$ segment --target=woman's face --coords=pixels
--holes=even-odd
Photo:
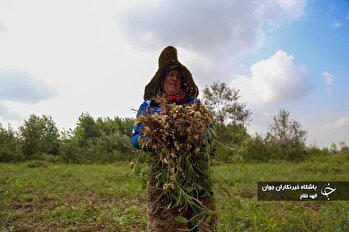
[[[171,71],[170,71],[165,78],[164,83],[164,89],[166,93],[170,95],[177,94],[181,91],[182,85],[182,78],[180,73],[179,70],[175,69]]]

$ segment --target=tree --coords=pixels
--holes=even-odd
[[[133,119],[127,119],[129,118],[122,119],[118,117],[112,118],[104,118],[100,117],[95,119],[88,113],[83,113],[79,118],[75,129],[64,133],[62,137],[62,146],[61,153],[64,160],[68,162],[80,163],[93,162],[111,162],[117,160],[127,160],[131,158],[129,155],[134,150],[130,145],[130,137],[133,124]]]
[[[232,149],[218,151],[219,158],[226,160],[234,154],[240,149],[244,141],[249,137],[246,126],[247,126],[252,112],[246,108],[246,104],[239,101],[240,100],[239,91],[229,87],[225,83],[215,82],[210,86],[204,88],[203,93],[202,100],[204,104],[212,113],[218,139],[220,141]]]
[[[3,127],[1,123],[0,124],[0,162],[19,161],[23,160],[21,159],[23,158],[18,150],[16,133],[15,132],[11,126],[10,128],[10,124],[7,129]]]
[[[0,146],[3,147],[7,147],[13,140],[14,142],[15,137],[15,133],[11,127],[9,126],[7,129],[3,127],[1,123],[0,124]]]
[[[59,132],[54,121],[53,121],[51,116],[42,115],[41,117],[31,114],[29,119],[25,121],[23,125],[19,127],[19,136],[21,143],[22,151],[26,158],[30,158],[34,155],[44,154],[43,153],[54,155],[57,155],[59,150]]]
[[[338,153],[338,151],[339,151],[337,146],[333,141],[330,147],[330,152],[332,155]]]
[[[290,119],[290,113],[283,109],[278,111],[277,115],[272,117],[273,119],[272,123],[269,125],[269,129],[266,138],[268,142],[272,145],[273,151],[277,159],[278,158],[292,160],[300,160],[304,158],[306,154],[305,144],[307,136],[307,131],[302,129],[302,125],[298,122]]]
[[[224,83],[215,82],[209,87],[206,86],[203,92],[203,103],[208,109],[212,111],[213,115],[213,120],[217,123],[223,124],[225,125],[229,124],[237,126],[245,127],[248,123],[251,115],[251,111],[246,108],[246,104],[239,102],[240,97],[239,95],[239,91],[229,87]]]
[[[101,135],[101,132],[94,118],[88,113],[82,113],[78,120],[77,126],[74,131],[74,137],[77,138],[81,146],[85,146],[89,140],[93,140],[97,138]]]
[[[343,141],[341,141],[339,142],[340,152],[345,152],[343,151],[348,152],[349,150],[349,146]]]
[[[252,160],[256,161],[265,162],[270,160],[272,155],[269,149],[268,144],[265,139],[261,134],[256,133],[255,136],[252,136],[246,140],[244,148],[242,150],[241,154],[244,160]]]

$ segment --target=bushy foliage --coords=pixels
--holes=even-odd
[[[228,125],[239,125],[243,127],[247,125],[251,115],[251,111],[246,108],[246,104],[239,101],[240,98],[239,91],[227,86],[225,83],[215,82],[211,86],[207,87],[207,85],[203,91],[203,102],[206,107],[213,112],[213,118],[214,122],[221,124]]]
[[[247,139],[243,149],[242,150],[241,154],[244,160],[251,161],[255,161],[266,162],[272,159],[272,152],[271,154],[269,145],[266,140],[261,134],[257,134],[253,137],[251,137]]]
[[[344,143],[346,142],[342,141],[339,143],[340,148],[340,152],[343,153],[349,153],[349,146]]]
[[[30,161],[26,163],[26,166],[30,168],[46,167],[48,166],[48,163],[47,163],[43,161],[32,160],[34,161]]]
[[[130,146],[130,137],[134,119],[128,118],[123,118],[116,117],[112,119],[108,118],[99,118],[95,119],[87,113],[83,113],[79,118],[76,126],[73,130],[69,129],[64,131],[60,134],[58,129],[51,116],[41,115],[43,116],[32,115],[20,126],[17,133],[11,127],[5,128],[0,124],[0,162],[17,162],[27,160],[40,160],[48,162],[88,163],[98,162],[101,163],[112,162],[118,160],[131,160],[131,154],[136,151]]]
[[[227,162],[240,153],[245,140],[249,138],[247,130],[247,126],[251,116],[251,111],[247,109],[245,103],[240,102],[240,98],[239,91],[227,86],[225,83],[215,82],[210,86],[206,86],[203,92],[202,100],[204,104],[213,114],[213,119],[216,129],[218,142],[223,146],[217,146],[216,158]]]
[[[18,162],[23,160],[23,156],[19,150],[18,141],[15,131],[9,126],[7,127],[9,128],[4,128],[0,122],[0,162]]]
[[[61,154],[64,161],[74,163],[89,163],[98,162],[102,163],[111,162],[118,160],[131,160],[130,154],[135,151],[130,145],[130,136],[133,124],[133,120],[128,118],[122,119],[116,116],[114,119],[106,118],[107,119],[99,118],[95,119],[87,113],[83,113],[78,120],[76,128],[72,131],[68,131],[64,132],[62,137]]]
[[[31,114],[29,119],[25,121],[23,125],[19,127],[19,141],[23,155],[27,159],[35,158],[43,154],[58,155],[60,142],[59,139],[59,132],[54,121],[51,116],[42,115],[41,117]]]
[[[307,154],[305,144],[307,136],[307,131],[303,129],[301,124],[296,121],[289,118],[290,113],[283,109],[278,111],[277,115],[272,117],[273,121],[269,126],[269,130],[266,137],[266,141],[268,144],[270,151],[276,159],[289,160],[304,160]]]
[[[315,157],[326,156],[330,156],[331,153],[330,153],[329,149],[325,147],[326,148],[322,148],[322,149],[314,145],[307,147],[307,153],[308,157]]]
[[[260,134],[256,134],[255,136],[250,138],[245,141],[244,148],[241,153],[245,160],[251,160],[263,162],[275,160],[301,161],[311,154],[321,155],[328,154],[328,150],[318,148],[315,146],[307,149],[305,144],[306,140],[307,131],[303,130],[301,124],[298,122],[289,118],[289,113],[285,110],[280,110],[278,114],[272,117],[272,122],[267,133],[264,137]]]
[[[331,144],[330,147],[324,147],[320,149],[314,145],[311,146],[307,148],[307,152],[308,154],[307,159],[312,161],[317,160],[325,160],[330,158],[330,159],[342,161],[347,162],[349,161],[349,148],[344,141],[341,141],[338,146],[334,143]]]

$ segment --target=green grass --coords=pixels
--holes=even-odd
[[[0,163],[0,231],[146,231],[146,191],[141,180],[133,176],[128,163],[121,162],[107,165],[40,164],[36,163],[8,164]],[[231,194],[232,198],[225,194],[221,188],[216,187],[216,201],[219,220],[219,231],[345,231],[349,231],[349,201],[285,202],[261,202],[256,200],[256,191],[257,181],[270,181],[349,180],[349,163],[338,160],[329,159],[325,163],[323,160],[318,162],[314,160],[302,163],[272,163],[254,164],[250,163],[220,164],[214,166],[215,175],[224,188]]]

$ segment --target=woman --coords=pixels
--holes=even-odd
[[[146,143],[147,139],[143,133],[143,122],[140,120],[142,115],[155,113],[160,114],[162,109],[159,104],[155,103],[152,98],[160,95],[165,96],[169,104],[175,104],[187,107],[195,103],[198,95],[198,89],[194,82],[190,71],[178,61],[176,48],[169,46],[164,49],[160,55],[159,60],[159,68],[155,75],[150,82],[145,88],[144,98],[144,102],[139,108],[133,129],[131,141],[136,148],[147,150]],[[148,226],[150,231],[176,231],[180,229],[190,229],[194,227],[196,231],[216,231],[216,217],[203,218],[196,223],[181,223],[176,221],[176,216],[182,216],[189,219],[194,218],[199,218],[200,211],[187,207],[168,207],[168,203],[165,198],[163,192],[155,188],[157,181],[155,177],[159,168],[159,164],[153,163],[148,191],[148,205],[147,209],[148,215]],[[203,206],[210,210],[214,210],[213,194],[210,185],[205,194],[201,194],[198,200],[201,202]],[[208,135],[213,136],[210,130]],[[195,220],[191,220],[188,222],[195,222]]]

